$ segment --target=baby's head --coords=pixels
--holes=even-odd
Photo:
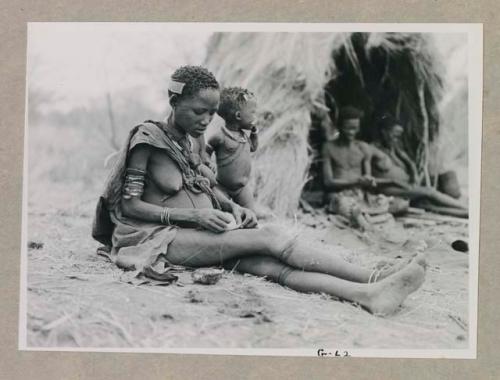
[[[220,96],[220,104],[217,112],[225,121],[227,125],[237,126],[241,129],[250,130],[255,124],[256,119],[257,103],[254,94],[248,90],[240,87],[229,87],[222,90]]]

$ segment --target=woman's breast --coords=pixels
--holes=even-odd
[[[182,174],[177,164],[164,152],[156,152],[150,159],[147,170],[148,174],[147,179],[147,186],[146,188],[152,191],[156,191],[166,195],[178,193],[177,192],[182,188],[183,182]]]
[[[373,174],[375,177],[396,180],[405,182],[409,182],[409,176],[407,172],[402,168],[393,164],[381,170],[376,165],[373,169]]]
[[[145,189],[143,196],[143,200],[150,203],[165,207],[180,208],[213,208],[212,203],[208,195],[204,193],[194,193],[184,188],[182,174],[176,163],[164,152],[156,152],[150,159],[148,166],[148,174]]]

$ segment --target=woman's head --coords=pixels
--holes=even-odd
[[[220,95],[219,90],[219,85],[213,74],[203,67],[197,66],[182,66],[173,73],[169,84],[168,93],[173,112],[175,126],[194,137],[198,137],[203,134],[218,108]]]
[[[229,87],[223,89],[221,92],[221,96],[218,114],[225,120],[227,124],[237,124],[242,129],[250,129],[254,126],[256,117],[257,103],[254,95],[249,90],[239,87]]]
[[[384,114],[380,119],[379,124],[379,128],[382,139],[382,143],[387,146],[390,147],[399,145],[401,140],[404,133],[404,129],[401,124],[401,122],[389,114]]]

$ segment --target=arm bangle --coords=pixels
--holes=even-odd
[[[170,220],[170,212],[169,208],[166,207],[161,211],[160,218],[161,223],[167,225],[171,225]]]

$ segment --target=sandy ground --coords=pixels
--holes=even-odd
[[[379,348],[434,349],[465,348],[468,344],[468,254],[452,250],[449,237],[466,237],[468,227],[462,223],[441,222],[433,226],[404,228],[402,222],[398,221],[370,236],[348,229],[338,227],[323,214],[315,216],[299,214],[296,220],[286,222],[316,244],[326,244],[352,262],[371,268],[380,260],[403,260],[410,254],[407,245],[426,241],[429,266],[426,281],[421,289],[410,296],[396,314],[383,318],[374,316],[353,304],[332,299],[328,296],[301,294],[257,277],[226,272],[216,285],[200,285],[192,283],[190,272],[180,273],[178,282],[168,286],[131,285],[127,274],[96,254],[97,243],[89,238],[95,197],[84,198],[75,188],[71,191],[53,188],[51,192],[30,196],[28,229],[27,320],[27,346],[155,348],[187,347],[244,348]]]

